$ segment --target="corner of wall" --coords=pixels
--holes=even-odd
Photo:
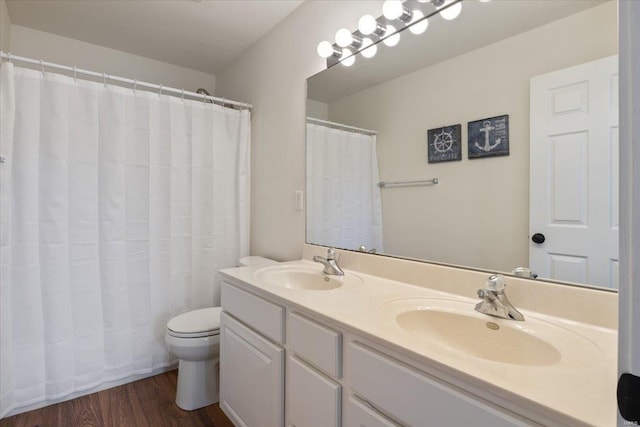
[[[9,52],[11,47],[11,22],[6,0],[0,0],[0,50],[7,52]]]
[[[380,0],[367,1],[337,2],[304,2],[228,67],[217,75],[217,94],[228,98],[241,99],[253,104],[252,125],[251,174],[251,254],[285,261],[300,259],[305,241],[305,213],[295,209],[294,192],[305,189],[305,149],[306,79],[324,68],[324,60],[316,54],[316,47],[319,41],[332,37],[336,29],[345,26],[353,26],[361,15],[379,10]]]

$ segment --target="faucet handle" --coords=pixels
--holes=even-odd
[[[491,291],[498,292],[502,292],[504,289],[506,285],[505,284],[505,279],[503,275],[499,274],[494,274],[489,277],[486,283],[486,288]]]
[[[539,276],[534,272],[532,272],[529,268],[525,267],[516,267],[512,272],[515,276],[527,278],[531,279],[535,279]]]
[[[327,258],[326,256],[327,261],[334,260],[335,260],[335,249],[333,248],[329,248],[327,252]]]

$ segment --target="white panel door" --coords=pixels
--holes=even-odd
[[[618,287],[618,55],[531,78],[530,166],[530,268],[541,277],[613,288]]]
[[[620,65],[621,183],[620,218],[622,232],[620,236],[621,258],[619,302],[618,374],[623,378],[640,377],[640,261],[640,142],[640,86],[637,82],[640,69],[640,2],[632,1],[619,1],[618,9]],[[619,410],[617,426],[635,425],[631,420],[640,421],[640,417],[628,413],[626,421]],[[631,412],[635,409],[637,415],[638,404],[629,399],[628,405],[621,405],[620,409]],[[622,392],[620,397],[632,397],[633,392],[629,392],[627,396]],[[621,404],[627,399],[621,399]]]
[[[220,399],[220,406],[237,427],[277,427],[284,425],[284,349],[271,343],[236,320],[224,311],[221,315]]]

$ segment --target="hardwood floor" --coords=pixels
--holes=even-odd
[[[192,426],[215,427],[234,427],[224,414],[217,404],[193,411],[184,411],[177,407],[174,402],[177,382],[177,371],[173,370],[166,373],[85,396],[0,420],[0,427],[97,427]]]

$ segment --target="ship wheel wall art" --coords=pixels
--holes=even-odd
[[[428,130],[428,163],[435,163],[451,161],[457,161],[462,160],[461,145],[461,124],[446,126]]]

